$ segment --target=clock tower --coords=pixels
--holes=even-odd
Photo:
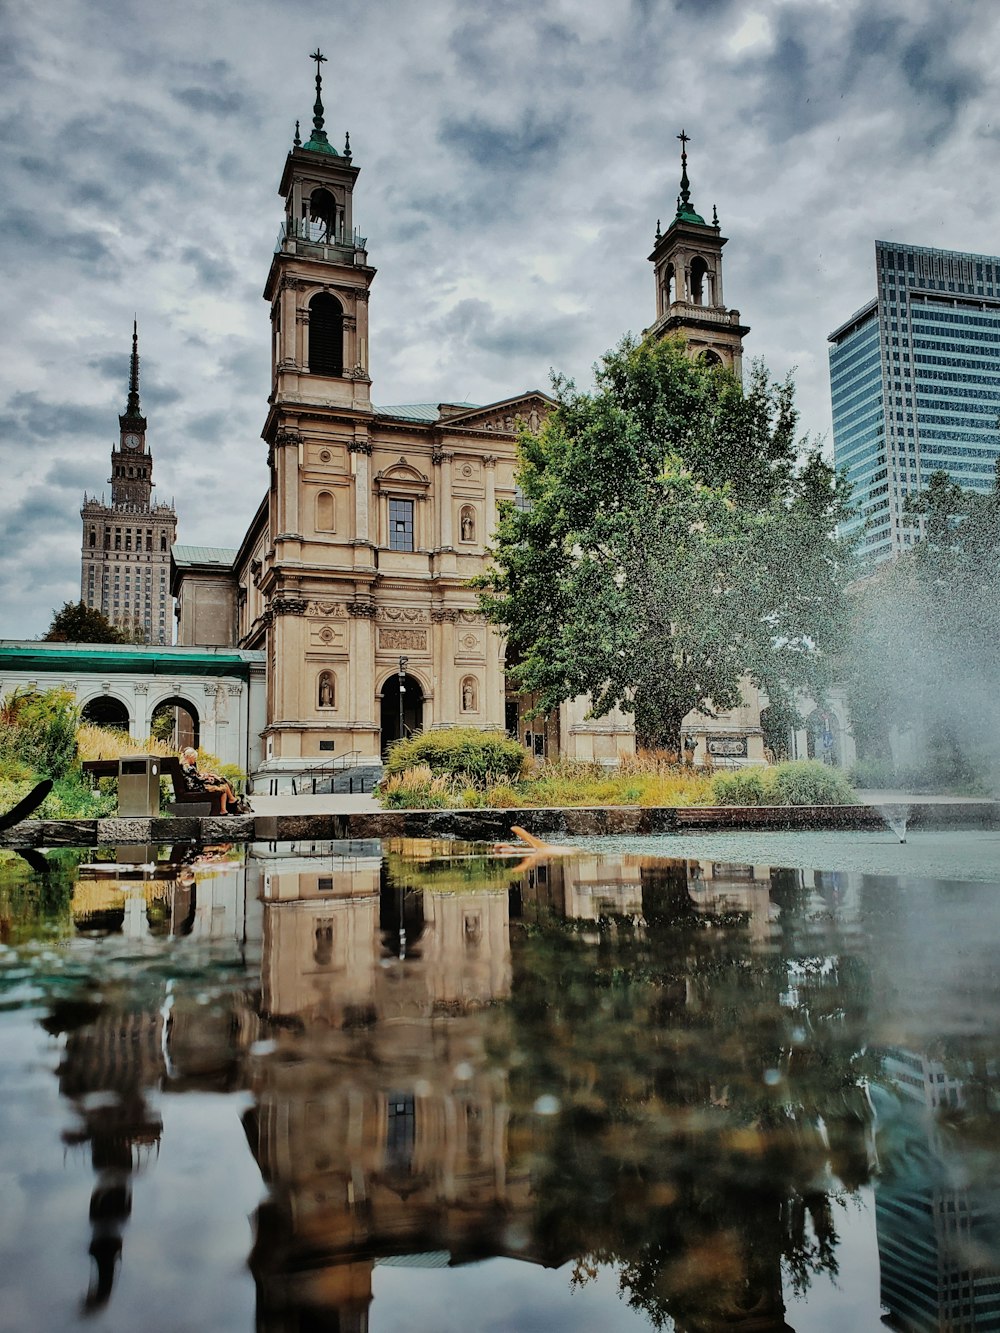
[[[169,585],[170,551],[176,536],[176,514],[172,505],[152,503],[152,458],[146,443],[147,421],[142,414],[139,395],[139,363],[137,325],[134,320],[127,403],[119,419],[119,437],[112,451],[111,502],[85,494],[81,514],[83,521],[81,601],[103,613],[111,623],[126,631],[133,640],[157,644],[172,643],[173,631]]]

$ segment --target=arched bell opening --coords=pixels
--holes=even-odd
[[[712,278],[705,260],[699,256],[692,261],[690,269],[691,293],[691,300],[694,304],[704,306],[712,304]]]
[[[342,376],[344,367],[343,344],[344,311],[339,301],[329,293],[319,293],[310,301],[308,334],[309,342],[309,369],[311,373],[328,376]]]

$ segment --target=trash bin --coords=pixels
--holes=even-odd
[[[161,757],[154,755],[133,755],[119,759],[118,790],[118,815],[125,817],[150,817],[159,814]]]

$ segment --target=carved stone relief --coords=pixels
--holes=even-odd
[[[427,621],[427,611],[422,608],[414,607],[388,607],[382,606],[377,609],[377,620],[382,621],[389,621],[399,623],[422,623]]]
[[[344,603],[330,600],[315,600],[309,602],[306,614],[311,617],[322,617],[328,619],[345,619],[347,615],[347,608]]]
[[[392,650],[405,649],[413,651],[427,651],[427,630],[381,628],[379,635],[379,648]]]

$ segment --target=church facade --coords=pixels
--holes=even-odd
[[[500,501],[516,503],[517,431],[536,428],[554,401],[535,389],[484,406],[462,402],[379,407],[372,403],[369,364],[369,293],[377,274],[354,218],[355,166],[348,138],[338,151],[326,135],[318,71],[313,126],[306,143],[297,134],[279,180],[285,216],[264,289],[271,320],[271,391],[263,435],[268,449],[269,489],[239,549],[198,562],[195,548],[177,548],[173,570],[180,643],[231,643],[267,654],[267,722],[263,738],[263,772],[297,771],[349,756],[375,763],[399,734],[458,724],[510,732],[539,758],[569,757],[613,764],[635,747],[632,719],[620,712],[589,719],[587,699],[570,701],[547,719],[529,719],[530,702],[506,691],[503,641],[481,615],[469,579],[483,571]],[[694,354],[710,354],[739,373],[744,325],[722,305],[721,236],[717,221],[707,225],[690,205],[685,138],[678,215],[653,248],[658,317],[650,333],[688,336]],[[763,759],[758,700],[722,718],[690,717],[690,744],[721,759]]]
[[[82,507],[81,601],[100,612],[112,623],[140,641],[155,645],[171,644],[173,635],[169,581],[171,548],[176,538],[176,514],[172,506],[152,503],[152,456],[146,441],[146,419],[142,414],[139,393],[139,361],[137,328],[134,323],[127,406],[119,421],[119,438],[111,456],[111,503],[85,494]]]

